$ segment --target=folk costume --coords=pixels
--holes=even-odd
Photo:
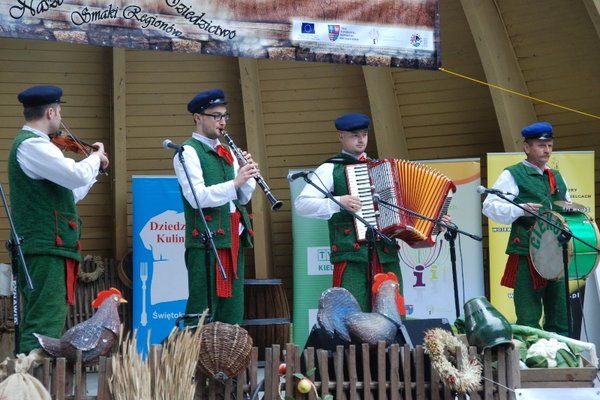
[[[47,134],[25,125],[15,138],[8,156],[8,174],[11,191],[11,211],[17,233],[23,240],[21,246],[34,290],[27,288],[23,265],[18,265],[18,284],[22,299],[22,318],[19,329],[19,351],[24,354],[40,346],[33,332],[56,338],[62,335],[69,305],[74,303],[75,286],[80,260],[80,242],[81,224],[75,204],[84,197],[95,182],[100,166],[100,158],[93,154],[79,162],[64,157],[62,153],[50,140]],[[63,91],[53,86],[36,86],[19,93],[19,99],[25,108],[59,102]]]
[[[544,316],[543,329],[565,335],[568,334],[564,277],[558,280],[545,280],[534,268],[529,252],[530,234],[536,220],[534,216],[529,216],[521,209],[495,195],[489,194],[483,204],[483,213],[489,218],[500,223],[511,224],[511,231],[506,251],[509,256],[501,282],[503,286],[514,288],[514,300],[517,319],[516,323],[541,329],[540,323],[543,308]],[[539,213],[552,210],[552,206],[556,200],[570,201],[566,184],[559,171],[547,167],[543,170],[524,159],[523,162],[507,167],[492,186],[502,192],[513,194],[508,197],[520,204],[531,203],[543,204]],[[524,139],[552,140],[552,126],[548,123],[537,123],[524,128],[522,132]]]
[[[177,153],[174,157],[174,167],[180,186],[183,201],[186,226],[185,256],[188,279],[189,296],[186,307],[186,314],[199,314],[209,306],[207,292],[210,288],[210,309],[212,320],[236,324],[242,323],[244,309],[244,249],[252,246],[252,228],[250,218],[244,206],[249,202],[256,185],[255,180],[251,179],[236,191],[233,182],[239,168],[238,162],[228,149],[215,139],[211,139],[194,132],[191,138],[184,142],[182,154],[192,183],[191,187]],[[198,94],[187,107],[192,112],[216,101],[225,104],[222,90],[214,90]],[[209,228],[213,235],[213,239],[226,274],[227,280],[222,278],[214,254],[205,238],[205,228],[194,198],[195,193]],[[211,275],[207,283],[207,273]]]
[[[360,305],[363,311],[369,311],[371,307],[371,293],[367,287],[369,267],[368,262],[368,241],[359,242],[356,235],[353,216],[333,202],[323,196],[324,195],[311,185],[306,185],[294,203],[299,215],[328,220],[329,235],[331,252],[330,260],[334,267],[332,287],[344,287],[352,293]],[[343,151],[319,166],[314,173],[314,181],[326,191],[331,193],[338,201],[341,196],[349,194],[345,172],[345,165],[366,162],[366,154],[356,156]],[[393,272],[397,276],[402,290],[402,282],[397,243],[389,245],[377,238],[373,256],[374,268],[373,275],[380,272]],[[366,115],[351,113],[336,119],[336,126],[337,130],[350,131],[367,129],[371,120]]]

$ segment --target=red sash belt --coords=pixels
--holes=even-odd
[[[231,247],[229,248],[217,249],[217,252],[227,276],[227,280],[224,280],[219,270],[218,261],[215,265],[216,271],[216,291],[217,297],[226,298],[232,298],[232,279],[238,279],[237,270],[238,272],[238,256],[240,239],[239,238],[239,225],[241,217],[239,210],[237,210],[233,213],[231,213]]]

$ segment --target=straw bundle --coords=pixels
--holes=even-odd
[[[136,332],[131,338],[129,332],[123,340],[121,329],[121,334],[119,338],[120,345],[119,352],[112,357],[112,375],[108,381],[110,390],[113,396],[114,400],[129,400],[138,399],[142,400],[151,399],[151,373],[148,365],[137,351]]]
[[[136,337],[135,333],[130,339],[129,333],[120,346],[120,351],[112,359],[113,374],[109,381],[109,387],[113,396],[114,400],[193,400],[196,386],[193,380],[198,360],[198,356],[200,349],[200,336],[207,311],[205,311],[196,330],[174,328],[162,346],[154,346],[146,361],[137,351]]]
[[[200,335],[202,330],[203,318],[197,329],[193,331],[187,328],[180,332],[176,327],[171,333],[164,344],[163,350],[160,355],[154,353],[155,360],[153,360],[153,372],[155,379],[155,387],[154,400],[170,400],[174,399],[193,400],[195,393],[196,385],[193,379],[198,361],[198,357],[200,349]]]

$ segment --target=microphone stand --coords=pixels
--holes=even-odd
[[[529,215],[534,217],[542,221],[560,231],[558,237],[558,241],[561,245],[562,249],[563,273],[565,282],[565,294],[566,310],[568,325],[568,334],[570,338],[572,335],[572,324],[573,324],[570,304],[569,281],[568,268],[569,270],[568,243],[571,238],[575,239],[599,253],[600,253],[600,248],[597,247],[576,236],[570,231],[548,219],[538,213],[529,211],[513,200],[506,197],[504,193],[498,192],[494,192],[493,194],[525,211],[526,216]]]
[[[217,251],[213,238],[215,233],[211,232],[202,209],[200,205],[183,156],[184,147],[182,146],[175,150],[179,160],[184,170],[186,177],[191,189],[197,209],[201,217],[201,220],[206,231],[200,235],[200,241],[204,244],[205,250],[205,256],[207,299],[207,306],[209,310],[206,319],[209,323],[213,320],[210,311],[212,303],[210,268],[210,256],[211,250],[215,257],[222,279],[227,280],[228,278],[225,271]],[[203,314],[202,313],[198,313],[196,314],[186,314],[179,318],[194,318],[199,317]],[[176,326],[179,322],[179,319],[177,319]]]
[[[431,222],[435,225],[445,228],[446,230],[444,237],[449,243],[453,280],[455,311],[457,319],[460,315],[460,308],[458,292],[457,273],[456,259],[455,240],[459,232],[460,233],[477,241],[482,241],[481,237],[469,233],[461,230],[453,223],[446,223],[438,219],[433,219],[412,210],[393,204],[381,199],[379,196],[373,196],[376,198],[376,202],[397,210],[408,213],[421,219]]]
[[[21,262],[28,289],[32,290],[34,289],[21,246],[23,240],[17,233],[11,215],[2,185],[0,183],[0,192],[11,230],[11,239],[6,242],[6,248],[11,252],[11,268],[12,272],[11,289],[13,308],[14,340],[15,338],[14,351],[15,356],[19,353],[20,329],[20,299],[18,291],[18,263]]]
[[[367,291],[370,295],[373,278],[374,266],[373,254],[375,250],[375,242],[378,236],[389,245],[394,245],[395,241],[386,235],[362,217],[352,210],[344,206],[342,203],[335,199],[332,193],[325,190],[308,178],[307,173],[301,176],[305,182],[313,186],[327,198],[349,213],[367,227],[366,237],[367,241],[368,257]],[[396,322],[388,318],[386,318],[395,324],[400,331],[406,343],[412,351],[414,346],[406,328],[404,324]]]

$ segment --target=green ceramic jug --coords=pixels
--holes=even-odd
[[[464,304],[465,324],[465,329],[469,345],[476,346],[480,352],[487,348],[493,347],[500,344],[512,344],[512,329],[510,324],[507,320],[484,296],[472,298]]]

